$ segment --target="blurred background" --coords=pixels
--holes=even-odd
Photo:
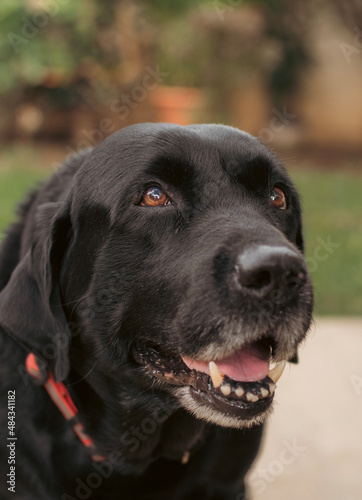
[[[254,134],[280,154],[302,193],[304,205],[308,263],[316,286],[316,309],[319,314],[362,314],[362,271],[360,265],[362,250],[362,164],[362,8],[360,0],[293,0],[185,0],[181,2],[160,0],[3,0],[0,5],[1,32],[0,43],[0,138],[2,152],[0,162],[0,232],[12,217],[14,204],[33,181],[56,171],[65,157],[73,152],[98,143],[115,130],[133,123],[148,121],[163,121],[184,124],[195,122],[216,122],[233,125]]]
[[[2,0],[0,4],[1,33],[0,46],[0,234],[14,217],[14,206],[34,183],[56,172],[67,155],[97,144],[114,131],[134,123],[148,121],[175,122],[179,124],[217,122],[235,126],[254,134],[280,155],[302,194],[305,217],[306,256],[316,291],[317,334],[309,352],[307,344],[300,373],[286,381],[262,463],[257,466],[251,481],[255,498],[354,500],[362,499],[361,469],[362,373],[361,361],[362,314],[362,4],[360,0],[182,0]],[[287,453],[296,459],[286,464],[282,459]],[[299,448],[290,451],[296,438]]]

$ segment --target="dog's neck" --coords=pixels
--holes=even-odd
[[[186,464],[192,452],[202,443],[207,434],[207,426],[202,420],[197,420],[183,409],[177,409],[168,397],[159,396],[157,405],[153,404],[152,411],[141,410],[138,403],[139,396],[127,394],[117,402],[107,397],[108,405],[102,397],[100,401],[97,396],[90,400],[91,407],[87,408],[87,394],[93,390],[89,387],[85,389],[85,379],[68,384],[82,408],[80,415],[65,384],[55,382],[52,376],[33,354],[28,354],[26,361],[27,371],[37,385],[43,385],[54,405],[74,429],[75,433],[94,461],[113,460],[116,455],[120,470],[127,473],[142,473],[147,466],[156,459],[167,459]],[[85,435],[83,425],[90,432],[92,437]],[[114,432],[105,432],[105,429],[114,429]],[[81,390],[76,386],[83,382]],[[97,452],[98,448],[102,450],[102,456]],[[96,446],[93,441],[93,435],[96,440]],[[98,419],[93,418],[99,413]],[[117,432],[121,428],[121,435]],[[126,403],[126,409],[122,403]],[[132,397],[134,402],[132,406]]]
[[[121,457],[119,468],[124,473],[138,474],[143,472],[150,463],[159,458],[174,460],[182,463],[186,463],[190,455],[204,440],[208,433],[209,427],[206,423],[195,418],[180,407],[172,395],[163,393],[159,391],[146,392],[142,389],[137,389],[127,380],[118,381],[115,386],[110,380],[105,383],[95,371],[85,379],[74,385],[74,380],[80,379],[79,374],[72,372],[70,380],[70,387],[79,411],[79,416],[87,432],[95,442],[97,450],[109,460],[113,457]]]

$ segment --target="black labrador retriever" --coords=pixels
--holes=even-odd
[[[1,429],[1,498],[24,500],[190,499],[239,500],[245,498],[244,478],[257,453],[266,416],[271,412],[276,382],[286,361],[293,361],[310,325],[313,305],[312,285],[304,262],[300,202],[289,176],[274,155],[253,136],[230,127],[218,125],[182,126],[166,124],[141,124],[120,130],[95,148],[74,156],[40,189],[23,204],[19,221],[9,229],[0,255]]]

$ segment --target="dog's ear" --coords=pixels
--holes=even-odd
[[[56,381],[61,381],[65,379],[69,371],[69,347],[71,336],[62,307],[59,286],[59,276],[62,258],[70,237],[71,227],[69,205],[65,206],[61,203],[45,203],[37,209],[35,226],[32,236],[32,243],[31,248],[14,270],[9,281],[0,294],[0,326],[12,336],[20,344],[43,360],[51,371]]]

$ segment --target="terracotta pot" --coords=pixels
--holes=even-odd
[[[177,87],[161,86],[150,93],[150,98],[151,104],[155,109],[155,114],[159,122],[176,123],[182,125],[186,125],[192,123],[196,123],[205,106],[205,96],[202,90],[191,87]]]

